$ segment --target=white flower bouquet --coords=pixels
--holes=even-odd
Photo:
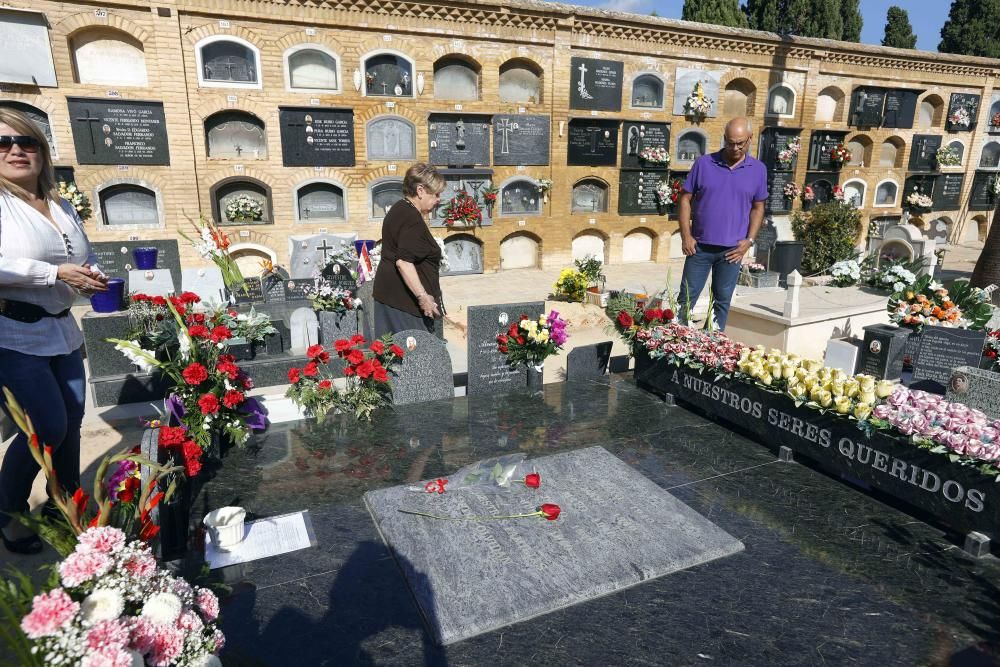
[[[698,82],[686,100],[684,107],[686,115],[701,116],[707,116],[711,111],[714,100],[706,95],[702,86],[701,82]]]
[[[92,217],[92,209],[90,200],[84,193],[80,191],[74,183],[68,183],[61,180],[58,185],[58,191],[59,197],[68,201],[73,207],[82,221],[85,222]]]
[[[247,195],[239,195],[231,200],[227,205],[225,211],[225,215],[227,220],[235,222],[255,222],[263,220],[263,208],[261,202],[254,198]]]
[[[662,165],[669,164],[670,156],[666,148],[657,146],[644,148],[639,153],[639,157],[644,161],[648,163]]]
[[[839,287],[847,287],[857,284],[861,278],[861,266],[857,260],[843,260],[835,263],[831,268],[831,274],[833,278],[832,285]]]
[[[933,205],[933,200],[931,196],[923,194],[916,190],[906,197],[906,203],[911,207],[917,209],[930,209]]]

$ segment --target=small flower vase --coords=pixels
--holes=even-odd
[[[157,263],[158,249],[154,247],[140,247],[133,250],[136,270],[152,270],[156,269]]]
[[[539,392],[543,390],[543,372],[544,366],[542,362],[536,365],[530,364],[527,367],[527,388],[533,392]]]
[[[122,309],[124,297],[124,279],[118,278],[112,278],[108,280],[107,291],[103,292],[94,293],[90,298],[92,308],[95,312],[102,313],[107,313],[116,312]]]
[[[543,195],[543,203],[548,203],[548,195],[549,194],[545,193]]]

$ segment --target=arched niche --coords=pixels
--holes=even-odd
[[[380,220],[387,214],[391,207],[397,203],[403,198],[402,179],[394,178],[390,179],[383,179],[373,182],[369,187],[369,219]]]
[[[211,187],[210,194],[213,205],[213,213],[221,225],[240,225],[271,224],[273,220],[271,201],[271,188],[266,184],[250,177],[234,177],[220,182]],[[259,219],[240,217],[239,214],[234,215],[230,210],[230,205],[241,198],[245,198],[256,202],[260,210]]]
[[[964,165],[965,161],[965,145],[962,141],[955,139],[957,140],[950,141],[946,146],[957,154],[959,161],[959,166]]]
[[[844,201],[850,203],[857,208],[863,208],[867,189],[867,185],[862,179],[852,179],[845,182],[843,186]]]
[[[607,243],[604,235],[594,230],[586,230],[575,236],[572,241],[572,258],[574,261],[579,260],[583,260],[592,255],[602,261],[602,263],[607,264]]]
[[[926,129],[940,126],[942,123],[942,116],[944,108],[944,103],[941,97],[935,94],[929,94],[920,103],[918,111],[916,127],[919,129]]]
[[[572,213],[581,213],[585,214],[604,213],[608,212],[609,187],[607,183],[597,178],[590,177],[582,179],[573,185],[571,208]]]
[[[851,154],[851,158],[847,166],[863,166],[871,164],[871,155],[872,141],[867,135],[856,135],[849,140],[846,145]]]
[[[883,142],[880,147],[879,158],[879,167],[902,167],[903,151],[905,145],[902,139],[898,137],[890,137]]]
[[[824,122],[832,123],[837,122],[842,118],[844,106],[845,95],[842,90],[834,86],[830,86],[821,90],[817,98],[816,115],[815,119],[817,123]]]
[[[499,69],[499,94],[501,102],[525,104],[541,104],[543,96],[543,75],[541,67],[527,59],[516,58],[504,62]]]
[[[783,117],[794,117],[796,104],[796,93],[789,85],[781,83],[774,86],[768,91],[767,111],[767,115]]]
[[[267,146],[265,125],[262,120],[247,112],[234,110],[220,112],[208,117],[205,121],[206,144],[208,157],[213,158],[248,160],[262,160],[267,158]]]
[[[213,36],[200,41],[196,47],[196,53],[199,81],[199,85],[207,87],[217,86],[224,87],[260,87],[260,53],[258,48],[245,40],[231,36]]]
[[[484,272],[483,249],[483,243],[478,239],[468,234],[454,234],[448,236],[444,241],[444,250],[448,263],[448,270],[442,274],[449,275],[479,274]]]
[[[244,276],[251,276],[260,273],[262,262],[266,260],[275,265],[277,264],[277,253],[271,249],[255,243],[232,244],[229,249],[230,256],[234,261]]]
[[[408,57],[400,53],[384,51],[371,54],[362,59],[362,69],[365,79],[363,88],[365,96],[402,97],[414,97],[414,62]]]
[[[706,153],[708,141],[705,133],[699,130],[687,130],[679,135],[677,141],[677,149],[675,155],[675,162],[689,163],[692,162]]]
[[[540,238],[527,232],[516,232],[504,238],[500,244],[500,266],[501,270],[525,268],[536,268],[540,265],[541,243]]]
[[[448,55],[435,62],[434,67],[434,98],[443,100],[472,101],[478,100],[480,96],[480,77],[481,67],[473,60],[458,55]]]
[[[152,189],[136,184],[125,183],[111,185],[99,189],[98,196],[102,224],[108,227],[155,227],[160,225],[162,218],[160,206],[156,192]]]
[[[1000,142],[994,141],[990,141],[983,146],[979,167],[986,169],[994,169],[1000,167]]]
[[[724,104],[723,115],[727,117],[748,117],[754,115],[756,88],[750,80],[745,78],[737,78],[727,83],[724,92]]]
[[[523,216],[538,215],[542,212],[543,196],[539,190],[538,183],[532,179],[523,177],[516,177],[503,182],[500,187],[500,216]]]
[[[892,207],[896,206],[899,190],[899,185],[895,180],[888,179],[878,183],[875,190],[875,195],[873,205],[875,207]]]
[[[338,184],[328,181],[313,181],[302,185],[295,191],[296,219],[304,223],[342,222],[347,219],[347,201],[344,188]]]
[[[289,48],[284,55],[285,61],[286,83],[288,90],[310,92],[318,91],[331,92],[340,92],[341,72],[340,60],[336,54],[324,46],[313,44],[302,44]]]
[[[662,109],[664,105],[664,81],[659,75],[652,73],[642,73],[635,77],[632,84],[631,99],[631,104],[633,108],[654,109]]]
[[[77,83],[88,84],[145,87],[148,83],[145,55],[142,43],[129,34],[119,30],[103,27],[92,27],[79,32],[70,37],[70,45],[75,77]]]
[[[366,139],[367,159],[372,160],[384,160],[388,161],[416,159],[416,133],[415,126],[410,122],[398,116],[378,116],[366,124]]]
[[[41,110],[33,106],[23,102],[12,100],[0,101],[0,108],[10,109],[22,113],[30,119],[40,129],[47,139],[54,154],[56,153],[52,129],[48,114]]]
[[[622,255],[622,263],[633,263],[653,261],[655,258],[655,243],[656,235],[650,230],[643,228],[637,228],[628,232],[623,238]]]

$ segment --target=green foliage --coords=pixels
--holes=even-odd
[[[912,30],[907,11],[897,6],[890,6],[887,12],[887,18],[882,45],[891,47],[913,49],[916,44],[917,38]]]
[[[856,42],[860,42],[863,23],[863,19],[859,9],[859,0],[841,0],[842,33],[841,39],[845,41]]]
[[[996,20],[1000,12],[1000,0],[954,0],[951,6],[949,16],[941,30],[941,40],[937,48],[941,52],[996,58],[1000,58],[1000,21]]]
[[[577,269],[566,268],[561,271],[559,278],[553,287],[555,295],[571,302],[582,302],[588,285],[587,278]]]
[[[593,255],[587,255],[585,258],[574,261],[576,268],[587,280],[589,285],[597,284],[601,276],[602,262]]]
[[[796,239],[804,242],[804,249],[802,267],[807,273],[817,273],[825,271],[838,261],[851,258],[856,254],[855,243],[861,231],[861,213],[849,203],[835,200],[817,205],[808,212],[796,211],[792,219],[792,229]]]
[[[753,29],[774,32],[780,32],[782,28],[781,15],[785,0],[747,0],[744,10],[748,20],[749,27]]]
[[[33,597],[37,593],[30,577],[16,568],[8,567],[0,580],[0,643],[6,647],[5,654],[9,657],[15,657],[16,661],[12,663],[26,667],[43,666],[43,658],[32,653],[32,644],[20,628],[21,619],[31,611]],[[45,588],[50,589],[58,586],[58,574],[55,568],[51,568],[49,583]]]
[[[992,316],[992,311],[989,294],[980,288],[972,287],[969,281],[965,279],[958,279],[949,286],[949,296],[962,312],[965,319],[969,321],[968,328],[975,330],[984,330]]]
[[[858,8],[859,0],[748,0],[743,8],[750,28],[780,33],[790,33],[798,36],[813,37],[859,42],[862,24],[862,18]]]
[[[747,16],[741,11],[738,0],[685,0],[682,12],[682,20],[734,27],[748,28]]]

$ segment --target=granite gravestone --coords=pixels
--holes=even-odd
[[[934,210],[955,210],[960,208],[962,189],[964,182],[965,175],[961,173],[949,173],[944,174],[937,178],[934,189],[933,198],[934,202],[933,207]]]
[[[318,319],[315,312],[312,308],[303,307],[292,311],[290,318],[290,348],[293,353],[304,353],[307,348],[319,342],[319,328]]]
[[[404,357],[391,378],[393,403],[399,405],[454,398],[454,380],[451,361],[445,342],[433,334],[418,330],[404,330],[393,335],[393,342],[404,350]]]
[[[125,291],[130,292],[139,291],[138,287],[129,285],[128,280],[130,271],[134,268],[133,249],[143,247],[154,247],[158,249],[157,258],[157,268],[168,269],[174,285],[182,285],[182,278],[178,244],[177,240],[155,239],[150,240],[110,242],[91,242],[91,248],[96,256],[98,265],[106,275],[126,280]]]
[[[567,355],[566,380],[573,381],[600,378],[607,375],[613,342],[609,341],[599,343],[579,346],[569,351]]]
[[[374,339],[374,309],[375,307],[373,294],[374,288],[374,280],[369,280],[364,282],[359,286],[355,295],[356,300],[361,300],[360,310],[362,319],[363,335],[369,340]]]
[[[980,410],[992,419],[1000,419],[1000,373],[981,369],[974,366],[959,366],[953,370],[948,383],[946,397],[949,401],[962,403],[972,408]]]
[[[221,271],[218,267],[213,267],[188,268],[182,269],[182,276],[181,287],[182,291],[189,291],[199,295],[203,301],[210,303],[226,303],[228,299],[226,290]]]
[[[343,263],[335,262],[324,267],[321,271],[321,275],[336,289],[345,290],[353,294],[357,289],[357,277],[355,271],[349,266]]]
[[[550,148],[550,117],[535,115],[494,115],[493,120],[493,165],[548,165]]]
[[[67,97],[77,161],[81,164],[117,165],[170,165],[170,159],[166,124],[162,102],[113,100]]]
[[[947,387],[953,369],[959,366],[978,366],[981,359],[986,338],[986,332],[936,326],[925,326],[922,330],[917,354],[913,364],[913,376],[910,387],[943,394]]]
[[[544,301],[468,307],[467,318],[468,395],[501,392],[527,387],[526,371],[522,366],[513,371],[506,362],[506,356],[498,351],[496,339],[497,335],[507,330],[510,325],[519,321],[521,314],[525,314],[530,318],[536,319],[544,312]]]
[[[571,57],[570,109],[577,109],[605,111],[621,111],[621,105],[624,63],[619,61]]]
[[[942,146],[942,136],[938,135],[914,135],[910,155],[908,170],[912,172],[931,172],[937,169],[936,151]]]
[[[642,152],[647,149],[662,148],[669,156],[670,150],[670,124],[644,121],[624,121],[622,128],[621,168],[626,169],[641,169],[646,171],[659,170],[667,170],[670,162],[659,163],[642,158]]]
[[[290,266],[289,271],[290,277],[294,279],[316,277],[327,263],[328,259],[336,254],[345,255],[354,254],[353,243],[358,234],[334,234],[322,233],[309,236],[289,236],[290,254]]]
[[[128,280],[129,290],[136,292],[146,294],[150,296],[160,296],[165,297],[173,294],[176,290],[171,273],[168,269],[156,269],[152,270],[129,270]]]
[[[353,111],[349,109],[279,107],[279,118],[283,166],[355,166],[354,124]]]
[[[491,169],[458,169],[454,168],[437,170],[445,180],[445,187],[441,194],[439,205],[430,212],[430,227],[445,227],[446,215],[445,211],[449,201],[458,195],[461,190],[474,199],[480,207],[482,218],[478,226],[489,226],[493,224],[493,217],[499,204],[489,205],[485,200],[483,192],[493,184],[493,174]]]
[[[850,125],[865,127],[880,127],[883,121],[883,113],[887,92],[884,88],[865,86],[855,88],[852,97],[850,116]]]
[[[861,358],[859,363],[858,372],[870,375],[879,379],[896,380],[900,379],[903,369],[904,347],[912,332],[908,329],[885,324],[876,324],[864,327],[864,340],[861,350]]]
[[[264,299],[267,303],[281,303],[299,300],[308,300],[307,291],[315,285],[315,279],[296,279],[286,278],[279,275],[271,275],[262,279],[262,288]]]
[[[824,359],[824,367],[837,368],[852,376],[857,372],[858,363],[860,354],[859,341],[846,339],[842,340],[832,339],[828,341]]]
[[[961,93],[952,93],[949,104],[946,126],[947,130],[952,132],[973,131],[976,127],[981,96],[977,94]]]
[[[996,196],[993,191],[996,179],[1000,176],[996,172],[978,171],[975,174],[970,195],[969,206],[969,210],[976,211],[993,211],[996,201]]]
[[[888,128],[909,129],[913,127],[917,101],[924,90],[898,89],[887,90],[885,101],[882,126]]]
[[[769,259],[778,239],[777,229],[772,221],[767,221],[762,226],[755,238],[754,247],[755,248],[754,255],[756,263],[762,264],[767,269],[769,269]]]
[[[631,171],[621,170],[619,180],[619,188],[618,211],[619,215],[656,215],[665,211],[665,206],[661,204],[657,192],[657,186],[662,181],[666,181],[667,174],[659,171],[654,172],[646,171]]]
[[[776,212],[781,213],[790,211],[792,209],[793,199],[786,197],[784,191],[785,186],[790,183],[794,183],[794,173],[781,171],[768,171],[768,198],[765,205],[768,212]]]
[[[490,116],[465,114],[430,114],[428,122],[429,160],[431,164],[446,166],[473,166],[490,164]]]
[[[415,130],[412,124],[397,117],[390,116],[373,119],[366,125],[366,152],[368,160],[383,160],[387,161],[406,160],[412,160],[416,158]]]
[[[617,149],[619,120],[580,119],[569,120],[567,156],[567,164],[573,166],[615,166],[617,161]]]
[[[380,533],[407,579],[431,635],[441,644],[449,644],[741,551],[741,543],[600,446],[536,459],[527,463],[542,476],[545,494],[520,486],[502,494],[470,486],[443,494],[423,494],[420,483],[367,492],[363,497]],[[557,500],[562,511],[557,520],[547,521],[540,517],[478,522],[440,520],[399,512],[403,508],[447,517],[508,515],[533,512],[542,500]]]
[[[128,339],[129,319],[127,314],[122,312],[112,313],[98,313],[90,310],[84,314],[80,321],[83,336],[89,374],[91,378],[121,375],[133,373],[138,369],[121,352],[115,349],[114,345],[105,341],[109,338]]]
[[[812,132],[809,151],[808,169],[812,171],[831,171],[841,168],[839,164],[833,162],[830,151],[843,141],[846,136],[846,132],[820,130]]]
[[[339,339],[348,339],[352,336],[362,332],[362,316],[360,310],[352,310],[342,313],[317,311],[319,326],[319,342],[328,348],[332,348],[333,344]]]
[[[800,139],[801,129],[795,128],[770,127],[763,130],[761,136],[758,154],[758,159],[764,162],[770,172],[778,171],[787,172],[794,172],[797,166],[798,156],[794,155],[790,162],[778,162],[778,154],[791,144]]]
[[[254,276],[252,277],[245,277],[242,289],[238,288],[233,291],[233,295],[236,305],[248,305],[264,303],[265,300],[262,281],[259,277]]]
[[[483,273],[482,243],[469,236],[452,236],[445,240],[445,252],[448,263],[448,271],[442,271],[440,275],[456,275],[479,274]]]

